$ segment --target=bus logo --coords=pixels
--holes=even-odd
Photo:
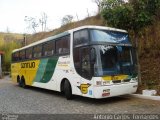
[[[81,85],[77,87],[81,90],[82,94],[87,94],[88,92],[88,87],[92,85],[90,84],[81,84]]]
[[[21,68],[35,68],[35,62],[23,62],[25,63],[21,63]]]

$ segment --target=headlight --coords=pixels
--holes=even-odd
[[[132,78],[132,81],[136,81],[137,82],[138,81],[138,77],[134,77],[136,78]]]

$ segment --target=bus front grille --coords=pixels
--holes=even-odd
[[[112,80],[113,83],[121,83],[121,80]]]
[[[130,82],[130,79],[124,79],[123,82]]]

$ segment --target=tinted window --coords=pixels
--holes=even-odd
[[[43,47],[43,55],[46,56],[50,56],[54,54],[55,50],[55,42],[54,41],[50,41],[46,43],[45,43]]]
[[[86,28],[85,30],[81,30],[76,32],[74,32],[74,45],[79,45],[80,44],[87,43],[89,40],[88,30]]]
[[[100,30],[90,30],[90,33],[91,41],[106,42],[121,43],[126,44],[130,44],[129,37],[128,33],[118,32],[114,31]]]
[[[75,68],[77,72],[77,73],[81,74],[81,61],[80,52],[80,48],[74,48],[74,55],[73,56]]]
[[[82,49],[81,50],[81,56],[82,70],[82,77],[89,79],[91,79],[91,75],[90,66],[90,49],[88,48],[84,48]]]
[[[69,53],[70,47],[69,43],[70,45],[70,36],[66,36],[64,37],[63,37],[57,40],[56,43],[56,53],[59,54],[64,54]]]
[[[92,76],[91,75],[90,56],[90,49],[89,47],[85,48],[77,47],[75,48],[74,49],[74,56],[73,54],[74,64],[75,68],[78,74],[85,78],[90,80]]]
[[[19,60],[19,52],[15,52],[17,53],[13,53],[12,56],[12,61],[14,62]]]
[[[42,45],[38,45],[34,47],[33,52],[33,57],[36,58],[43,56],[42,55]]]
[[[19,56],[19,60],[24,60],[25,58],[25,50],[21,50],[23,51],[20,51]]]
[[[26,51],[26,59],[31,59],[32,57],[32,48],[28,48]]]

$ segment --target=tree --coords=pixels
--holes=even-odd
[[[11,57],[12,50],[16,49],[20,47],[20,44],[14,41],[5,42],[4,38],[3,40],[2,38],[0,41],[0,50],[4,51],[5,52],[3,60],[4,60],[4,63],[2,65],[3,70],[6,71],[10,71]]]
[[[72,22],[73,18],[73,16],[71,15],[67,15],[63,17],[62,20],[62,26]]]
[[[100,13],[102,8],[102,1],[104,0],[92,0],[95,4],[96,2],[96,4],[98,8],[98,13]]]
[[[25,21],[28,25],[27,29],[28,27],[28,29],[32,29],[34,33],[36,33],[36,29],[39,25],[36,19],[37,18],[31,17],[25,16],[24,22]]]
[[[46,13],[44,12],[42,13],[41,14],[41,19],[40,17],[39,22],[41,26],[42,31],[46,31],[47,27],[47,21],[48,17]]]
[[[120,6],[125,3],[125,0],[102,0],[101,5],[102,9],[112,9],[118,6]]]

